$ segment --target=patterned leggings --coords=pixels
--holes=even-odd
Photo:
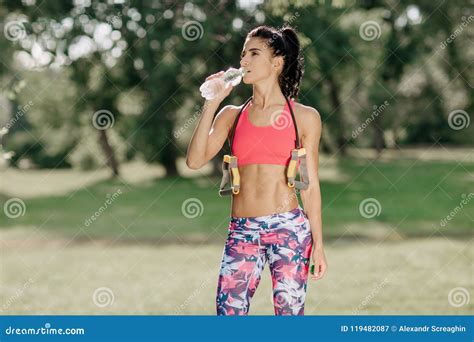
[[[276,315],[303,315],[312,245],[312,237],[309,222],[302,208],[299,206],[291,211],[266,216],[250,217],[231,217],[221,265],[219,275],[216,300],[217,315],[247,315],[250,307],[250,301],[257,288],[266,262],[268,261],[272,279],[274,311]]]

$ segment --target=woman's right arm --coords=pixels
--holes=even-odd
[[[235,111],[239,108],[234,106],[224,106],[214,119],[214,115],[223,99],[230,93],[233,87],[229,84],[228,88],[224,90],[220,96],[210,101],[205,102],[202,113],[194,132],[188,148],[186,162],[188,167],[195,170],[199,169],[209,162],[221,149],[227,138],[232,125]],[[223,72],[209,76],[206,80],[215,77],[219,77]]]

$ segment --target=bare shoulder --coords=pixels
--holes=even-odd
[[[221,132],[225,132],[229,137],[231,128],[234,123],[237,116],[242,106],[227,105],[222,108],[218,113],[215,118],[211,132],[215,129]]]
[[[314,107],[304,105],[300,103],[295,102],[294,104],[295,114],[295,118],[297,122],[298,128],[304,136],[308,134],[309,130],[321,130],[321,119],[320,114]]]
[[[242,106],[226,105],[220,110],[216,116],[216,122],[222,122],[225,126],[229,126],[232,125],[239,111]]]
[[[236,116],[238,112],[242,106],[226,105],[219,111],[217,115],[224,118],[224,117],[228,118],[231,117]]]
[[[295,115],[299,117],[300,120],[304,123],[315,123],[315,120],[320,120],[320,115],[318,111],[314,108],[313,107],[304,105],[300,103],[294,102],[295,108]]]

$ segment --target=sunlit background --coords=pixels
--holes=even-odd
[[[198,89],[208,75],[237,65],[247,31],[261,24],[276,26],[291,25],[297,28],[305,60],[305,72],[298,101],[318,109],[323,122],[319,171],[323,204],[323,232],[329,269],[325,279],[309,283],[305,314],[473,314],[474,142],[473,103],[474,17],[472,1],[423,0],[295,1],[102,1],[4,0],[0,5],[0,177],[0,314],[214,314],[217,279],[230,213],[230,199],[218,197],[222,157],[228,150],[227,146],[204,168],[194,171],[187,168],[183,158],[204,104]],[[273,314],[270,274],[267,266],[250,308],[250,314]],[[251,87],[240,84],[222,104],[241,105],[251,94]]]

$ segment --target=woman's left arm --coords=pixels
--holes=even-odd
[[[304,111],[303,120],[302,144],[306,151],[306,155],[309,183],[308,188],[300,192],[304,208],[309,220],[313,239],[313,245],[312,258],[314,265],[314,275],[311,276],[313,280],[321,279],[325,274],[327,267],[327,263],[324,251],[322,229],[322,224],[321,195],[318,172],[319,160],[319,144],[321,136],[322,126],[320,115],[318,111],[311,107],[305,107]]]

